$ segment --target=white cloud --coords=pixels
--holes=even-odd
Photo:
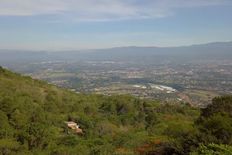
[[[25,16],[48,15],[55,15],[80,21],[94,21],[115,20],[130,19],[153,18],[159,18],[168,16],[174,13],[174,9],[178,8],[195,7],[215,5],[227,5],[232,3],[231,0],[0,0],[0,16]]]

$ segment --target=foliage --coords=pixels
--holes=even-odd
[[[221,145],[215,144],[211,143],[213,144],[206,145],[208,146],[203,145],[199,145],[201,146],[197,149],[198,150],[189,154],[193,155],[231,155],[232,153],[232,146],[220,144]]]
[[[13,73],[0,67],[0,154],[56,154],[61,155],[65,154],[69,155],[76,154],[158,154],[181,154],[198,153],[205,149],[208,150],[212,148],[211,144],[216,148],[224,148],[230,150],[232,132],[231,103],[232,99],[228,96],[214,99],[212,104],[205,109],[198,109],[185,104],[181,104],[161,103],[157,101],[140,99],[127,95],[123,95],[107,96],[91,94],[77,94],[73,92],[59,88],[42,81],[36,80]],[[78,135],[66,126],[65,121],[76,121],[84,133],[82,135]],[[216,145],[222,143],[229,146],[220,145]],[[205,145],[199,147],[200,143]]]

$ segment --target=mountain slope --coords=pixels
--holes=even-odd
[[[199,110],[191,107],[185,104],[180,105],[162,104],[156,101],[141,100],[128,96],[106,96],[77,94],[40,81],[31,79],[9,71],[0,67],[0,154],[82,154],[140,154],[149,153],[164,154],[171,153],[185,154],[195,148],[202,141],[198,141],[199,133],[197,126],[194,122],[199,116]],[[77,123],[83,131],[83,135],[79,135],[73,130],[68,128],[65,121],[73,121]],[[222,143],[222,141],[210,141],[205,144],[213,142],[218,143]],[[185,143],[194,139],[196,143]],[[227,125],[224,131],[230,131]],[[228,103],[232,100],[229,97]],[[226,118],[230,123],[230,118]],[[214,109],[210,107],[211,111]]]

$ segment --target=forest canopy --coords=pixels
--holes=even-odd
[[[199,154],[232,154],[232,96],[224,96],[213,99],[212,103],[203,109],[192,107],[188,104],[162,103],[158,101],[141,99],[136,98],[129,95],[123,95],[107,96],[91,94],[79,94],[48,84],[48,83],[17,74],[0,67],[0,154],[56,154],[61,155],[65,154],[69,155],[76,154],[144,154],[177,154],[181,155],[190,154],[194,155]],[[69,128],[65,122],[75,122],[83,130],[83,134],[78,134],[73,130]]]

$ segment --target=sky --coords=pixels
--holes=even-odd
[[[232,41],[232,0],[0,0],[0,49],[38,50],[72,50],[85,49],[106,48],[124,46],[159,46],[159,47],[188,45],[222,41]]]

